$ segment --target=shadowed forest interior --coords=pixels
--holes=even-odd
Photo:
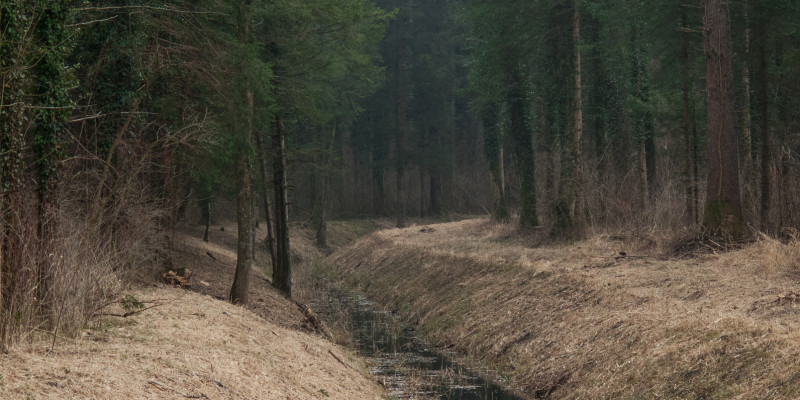
[[[482,216],[514,227],[514,234],[537,243],[568,244],[603,235],[635,237],[668,246],[711,246],[716,252],[739,248],[759,238],[800,240],[800,6],[796,1],[708,0],[693,2],[616,0],[3,0],[0,4],[0,347],[6,350],[35,330],[75,335],[134,282],[157,280],[162,272],[176,269],[175,237],[188,226],[205,226],[205,235],[227,222],[236,221],[236,270],[228,300],[247,305],[252,266],[265,269],[273,286],[292,298],[294,253],[290,230],[313,229],[318,248],[329,249],[328,222],[338,220],[389,219],[396,228]],[[256,228],[267,230],[264,241],[256,241]],[[256,260],[256,250],[265,250],[268,259]]]

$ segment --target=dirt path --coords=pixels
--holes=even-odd
[[[576,398],[796,398],[800,390],[800,247],[766,240],[734,252],[683,259],[667,259],[641,241],[602,236],[570,245],[548,245],[537,234],[519,234],[512,225],[500,225],[482,219],[377,232],[332,255],[328,261],[342,271],[348,280],[375,299],[406,317],[434,342],[457,350],[500,368],[536,397]]]

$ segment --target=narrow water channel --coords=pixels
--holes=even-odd
[[[460,364],[452,354],[434,349],[417,336],[414,330],[360,295],[339,293],[324,300],[312,303],[312,307],[323,320],[343,312],[348,313],[352,343],[360,354],[368,359],[371,372],[381,380],[392,398],[402,399],[494,400],[523,400],[527,398],[504,387],[504,383],[490,380],[488,371],[477,371]]]

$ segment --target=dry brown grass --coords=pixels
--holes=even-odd
[[[304,228],[298,225],[293,226],[291,232],[291,249],[295,262],[293,268],[293,298],[301,303],[308,304],[316,302],[326,304],[326,323],[333,340],[343,346],[352,347],[353,323],[351,318],[352,306],[342,299],[343,292],[336,283],[331,271],[323,261],[325,255],[336,249],[348,244],[369,233],[379,229],[385,229],[394,224],[390,221],[386,220],[362,219],[361,220],[333,221],[328,221],[328,249],[322,249],[315,245],[315,231],[309,227]]]
[[[335,254],[328,260],[342,270],[349,281],[372,297],[403,314],[438,345],[454,347],[472,357],[503,368],[521,386],[537,396],[569,398],[793,398],[800,395],[800,303],[798,276],[800,245],[764,239],[741,250],[722,254],[710,254],[687,260],[666,259],[649,241],[601,235],[571,245],[549,244],[536,232],[520,235],[513,225],[496,224],[486,220],[474,220],[430,226],[434,230],[420,233],[421,227],[380,231]]]
[[[42,399],[85,398],[132,398],[165,399],[188,398],[223,399],[316,399],[327,398],[350,399],[380,399],[383,391],[363,374],[364,368],[350,353],[318,337],[278,326],[260,318],[248,310],[199,294],[171,288],[154,288],[131,293],[139,300],[158,306],[127,318],[107,317],[97,321],[76,340],[61,340],[53,353],[48,351],[49,342],[36,341],[13,349],[7,354],[0,357],[0,397]],[[122,312],[111,308],[109,312]],[[347,365],[340,363],[333,354]]]
[[[250,286],[250,303],[247,308],[235,307],[226,302],[235,269],[235,224],[226,223],[211,230],[209,243],[202,242],[202,226],[187,226],[173,234],[172,265],[178,268],[184,267],[193,270],[191,291],[161,287],[153,288],[152,279],[162,272],[160,264],[128,271],[136,274],[136,281],[148,284],[148,289],[128,289],[128,293],[153,308],[127,318],[108,316],[86,322],[87,316],[99,313],[123,314],[120,303],[113,301],[125,286],[113,271],[114,260],[125,260],[119,253],[90,249],[71,253],[63,262],[70,267],[57,276],[62,324],[73,322],[72,330],[59,330],[54,343],[51,330],[29,330],[9,353],[0,357],[0,398],[60,399],[66,398],[170,398],[247,399],[311,399],[318,398],[361,399],[381,398],[385,393],[368,372],[360,358],[308,331],[304,316],[295,303],[287,299],[270,285],[266,252],[260,247]],[[294,229],[293,234],[299,257],[319,258],[324,254],[312,244],[313,235],[302,229]],[[132,256],[145,254],[150,245],[128,243],[123,249]],[[76,235],[65,235],[64,246],[76,248],[81,239],[80,226],[75,226]],[[360,229],[345,224],[349,229],[337,230],[336,240],[350,240],[345,237]],[[263,227],[257,233],[261,241],[266,233]],[[129,231],[143,228],[132,226]]]
[[[195,225],[183,226],[181,232],[175,235],[174,267],[187,267],[194,272],[192,290],[224,300],[228,298],[235,269],[236,226],[231,221],[216,225],[210,230],[208,243],[202,241],[203,226]],[[256,314],[280,326],[296,329],[305,329],[307,325],[302,314],[294,303],[286,300],[271,284],[271,267],[268,254],[263,244],[266,234],[266,226],[262,225],[256,230],[257,246],[255,266],[252,272],[249,290],[250,303],[246,306]],[[322,267],[319,261],[332,249],[322,249],[315,245],[315,231],[295,223],[290,228],[293,277],[293,299],[301,303],[309,303],[331,295],[328,282],[324,282],[325,273],[314,269]],[[358,237],[390,224],[387,220],[364,220],[350,221],[329,221],[329,242],[332,248],[352,242]],[[345,310],[340,310],[340,320],[330,321],[335,341],[343,345],[349,342],[349,326]]]
[[[202,242],[203,226],[187,226],[180,232],[175,234],[175,251],[173,257],[173,266],[180,268],[185,267],[193,271],[191,290],[208,295],[222,301],[227,301],[235,273],[236,257],[236,227],[234,223],[226,222],[221,226],[217,226],[209,232],[209,243]],[[250,302],[246,307],[254,313],[276,325],[293,329],[302,329],[303,318],[296,305],[272,287],[270,279],[271,268],[267,268],[268,257],[263,245],[259,242],[255,265],[251,272],[249,291]],[[257,239],[262,240],[267,230],[262,226],[257,232]]]
[[[800,274],[800,241],[794,240],[784,243],[766,236],[762,236],[758,244],[758,249],[762,252],[764,257],[762,265],[765,273],[787,272],[789,273]]]

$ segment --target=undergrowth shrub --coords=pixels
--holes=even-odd
[[[5,210],[5,220],[16,222],[10,227],[0,231],[7,246],[14,246],[5,253],[12,255],[13,259],[2,260],[2,266],[8,270],[2,276],[11,278],[2,283],[2,295],[0,299],[0,347],[6,349],[16,341],[41,336],[53,337],[70,336],[82,329],[109,304],[116,302],[125,286],[133,282],[151,282],[169,260],[170,227],[165,224],[174,208],[153,189],[146,179],[127,179],[112,191],[97,219],[90,218],[91,212],[85,185],[79,172],[69,181],[65,182],[57,200],[58,208],[47,214],[56,230],[50,241],[42,242],[37,232],[37,204],[34,192],[19,192],[16,206]]]

